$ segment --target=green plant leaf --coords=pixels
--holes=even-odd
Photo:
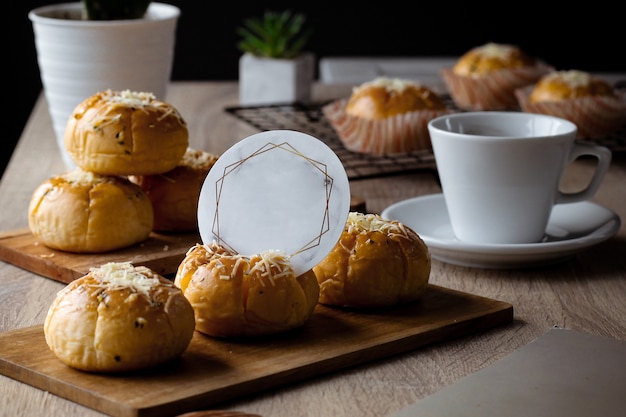
[[[242,39],[236,44],[239,50],[258,56],[274,58],[292,58],[298,55],[304,48],[312,35],[312,30],[304,28],[306,17],[302,14],[293,14],[289,9],[282,12],[266,11],[262,17],[255,17],[244,19],[243,26],[237,28],[237,33]]]

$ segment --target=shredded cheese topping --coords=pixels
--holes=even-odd
[[[274,285],[274,280],[279,278],[293,276],[294,274],[293,269],[288,257],[283,252],[272,250],[268,250],[255,255],[251,259],[251,263],[254,263],[253,267],[249,271],[251,274],[258,271],[261,276],[269,278],[270,282]]]
[[[379,77],[371,81],[366,82],[354,88],[354,91],[358,91],[358,90],[373,86],[378,87],[385,87],[389,91],[401,91],[405,90],[408,86],[421,86],[413,81],[403,79],[383,77]]]
[[[273,285],[275,280],[284,277],[289,277],[294,275],[294,270],[288,255],[282,251],[274,250],[266,250],[249,257],[227,251],[215,242],[208,245],[202,245],[205,250],[209,253],[211,259],[215,259],[217,267],[220,273],[220,278],[226,280],[234,278],[239,270],[239,268],[243,268],[243,274],[246,275],[256,273],[263,277],[267,277]],[[230,272],[220,260],[231,259],[236,261]]]
[[[512,54],[518,49],[511,45],[492,43],[488,43],[484,45],[477,48],[485,57],[497,57],[505,59]]]
[[[568,70],[566,71],[556,71],[549,74],[545,76],[545,81],[559,80],[570,86],[573,88],[588,86],[591,82],[591,78],[590,74],[579,70]]]
[[[75,170],[65,173],[61,177],[66,181],[71,184],[75,184],[85,186],[108,182],[112,179],[106,176],[102,176],[89,171],[85,171],[80,168],[76,168]]]
[[[95,268],[90,268],[90,273],[99,283],[99,287],[109,290],[125,289],[128,288],[135,292],[143,295],[149,298],[151,290],[162,283],[153,272],[148,268],[143,266],[134,266],[129,262],[111,262]]]
[[[101,100],[108,104],[109,109],[113,109],[117,107],[129,107],[140,110],[146,113],[154,112],[161,113],[156,121],[160,121],[170,116],[174,116],[182,126],[187,123],[173,106],[163,101],[159,100],[151,92],[140,92],[128,90],[118,91],[106,90],[100,94]],[[109,114],[106,116],[102,116],[93,123],[95,129],[101,129],[107,125],[119,122],[122,116],[121,114]]]
[[[378,231],[393,236],[409,239],[409,234],[404,225],[400,222],[387,220],[376,214],[365,214],[357,212],[350,212],[347,220],[345,229],[347,233],[354,234],[366,233],[374,231]]]
[[[196,150],[188,148],[178,165],[186,166],[195,169],[208,170],[214,165],[218,158],[219,157],[215,155],[201,150]]]
[[[146,92],[137,92],[128,90],[124,90],[116,93],[110,90],[107,90],[103,97],[105,100],[110,101],[114,103],[121,103],[125,105],[137,107],[143,107],[151,105],[156,101],[156,97],[152,93]]]
[[[130,107],[142,110],[148,113],[150,110],[164,113],[157,120],[161,120],[170,115],[177,117],[182,123],[182,119],[174,107],[167,103],[157,99],[152,93],[146,92],[139,92],[127,90],[119,91],[114,91],[108,90],[102,94],[102,99],[112,105],[121,105],[125,107]]]

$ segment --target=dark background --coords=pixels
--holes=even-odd
[[[265,10],[281,11],[286,9],[307,14],[307,24],[315,31],[307,47],[318,57],[351,56],[407,57],[412,56],[459,56],[471,48],[490,41],[515,44],[559,69],[579,69],[592,72],[626,72],[626,25],[623,13],[608,1],[574,2],[527,1],[523,2],[466,2],[434,1],[406,3],[378,2],[368,5],[363,1],[315,0],[294,2],[237,0],[215,1],[191,0],[162,0],[180,7],[182,13],[178,23],[173,80],[237,80],[239,53],[236,47],[238,38],[235,31],[245,17],[261,16]],[[29,9],[61,1],[23,0],[12,4],[8,23],[3,26],[3,40],[8,49],[3,56],[3,74],[10,90],[5,91],[5,117],[9,117],[8,128],[3,134],[0,170],[2,174],[42,87],[39,76],[31,22],[27,16]]]

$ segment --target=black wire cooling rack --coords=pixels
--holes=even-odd
[[[294,130],[309,134],[321,140],[335,152],[344,166],[349,180],[356,180],[404,174],[421,171],[436,169],[435,160],[432,151],[423,151],[405,154],[379,156],[357,153],[347,150],[322,112],[322,107],[328,103],[306,105],[299,103],[292,104],[282,104],[240,107],[236,106],[224,108],[226,112],[256,128],[261,131],[278,130]],[[621,155],[626,155],[626,127],[612,136],[601,139],[594,139],[594,143],[605,146],[612,150],[614,156]],[[454,107],[451,100],[447,99],[450,105]]]
[[[296,104],[284,104],[242,107],[227,107],[225,111],[245,122],[262,131],[275,130],[293,130],[309,134],[321,140],[336,153],[343,165],[349,180],[355,180],[387,176],[403,174],[425,170],[431,170],[435,168],[434,157],[431,151],[416,152],[407,154],[379,156],[356,153],[346,149],[330,124],[324,116],[321,110],[324,104],[310,105]]]

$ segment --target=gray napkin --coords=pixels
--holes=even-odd
[[[468,376],[432,395],[404,409],[390,417],[436,416],[447,417],[620,417],[626,416],[626,342],[559,328],[553,328],[537,339],[493,364]]]

